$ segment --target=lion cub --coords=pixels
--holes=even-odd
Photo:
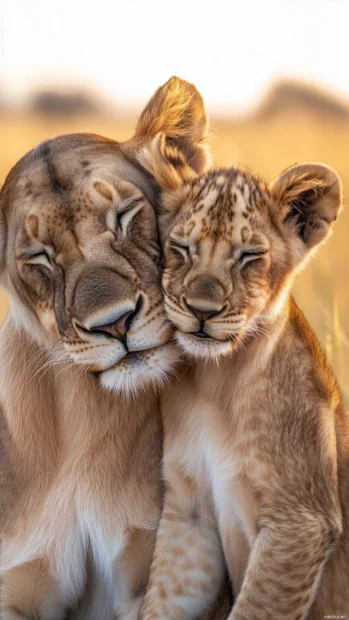
[[[325,165],[309,163],[292,167],[270,185],[237,168],[212,170],[198,177],[188,165],[184,156],[160,134],[143,153],[143,162],[164,189],[161,221],[166,263],[163,279],[167,314],[177,329],[177,341],[190,359],[178,384],[171,387],[163,399],[165,434],[164,472],[167,489],[147,594],[140,618],[197,618],[214,598],[226,560],[235,592],[235,604],[229,616],[230,620],[297,620],[349,613],[349,425],[336,382],[314,335],[289,292],[296,273],[329,234],[341,205],[341,183],[335,171]]]

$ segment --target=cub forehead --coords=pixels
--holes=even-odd
[[[186,201],[186,219],[183,226],[184,234],[203,240],[208,239],[220,239],[235,243],[245,243],[249,241],[253,233],[260,225],[266,214],[266,197],[263,188],[257,180],[236,169],[224,171],[218,171],[201,176],[193,183],[192,190]]]
[[[241,170],[232,168],[233,169],[210,171],[194,180],[187,201],[187,208],[193,215],[198,214],[202,217],[207,215],[213,219],[218,216],[223,217],[229,217],[243,215],[246,219],[250,219],[255,214],[261,213],[264,209],[267,196],[267,191],[264,183]]]

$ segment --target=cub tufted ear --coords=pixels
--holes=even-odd
[[[278,204],[279,213],[284,223],[290,225],[308,249],[317,245],[327,237],[340,209],[342,195],[340,178],[334,169],[323,164],[313,163],[306,163],[289,168],[271,184],[270,189],[271,194]]]
[[[157,90],[146,106],[141,115],[136,128],[136,138],[145,141],[152,139],[161,132],[172,145],[183,151],[187,162],[196,172],[201,173],[207,165],[209,157],[207,149],[202,143],[206,138],[208,126],[208,119],[202,97],[194,85],[173,75],[163,86]]]
[[[146,146],[138,153],[138,159],[143,167],[154,177],[156,181],[165,192],[170,192],[178,189],[187,181],[191,180],[197,176],[196,172],[190,166],[183,152],[175,147],[167,141],[164,133],[159,133],[148,146]]]

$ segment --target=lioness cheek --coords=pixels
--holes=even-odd
[[[47,308],[45,309],[38,309],[38,315],[41,323],[45,329],[53,334],[59,338],[59,333],[54,313],[53,309]]]

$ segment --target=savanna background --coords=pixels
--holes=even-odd
[[[40,142],[58,134],[74,132],[95,132],[121,141],[131,135],[137,116],[153,91],[173,74],[194,82],[204,96],[211,121],[211,144],[214,161],[217,165],[240,164],[270,180],[291,164],[309,160],[324,161],[337,169],[343,181],[344,207],[331,239],[299,277],[293,293],[318,335],[339,379],[345,399],[349,405],[349,247],[349,212],[346,208],[349,196],[349,0],[292,0],[196,1],[97,0],[2,0],[0,8],[0,186],[11,168],[22,155]],[[8,303],[5,293],[0,290],[0,324],[6,314]]]

